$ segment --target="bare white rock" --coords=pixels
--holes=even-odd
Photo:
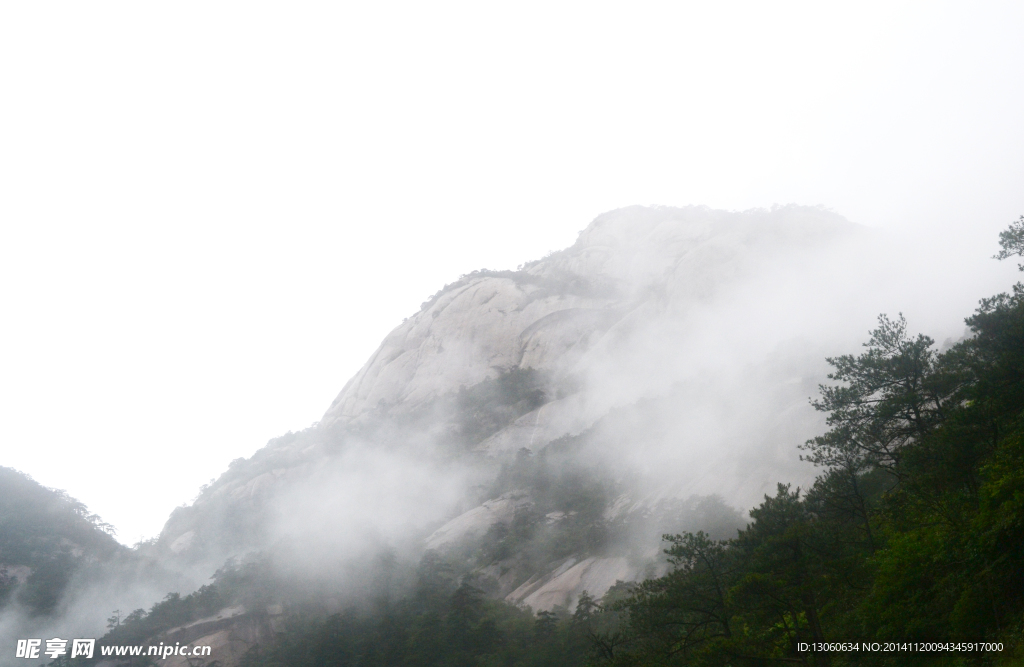
[[[184,552],[190,548],[194,540],[196,534],[195,530],[189,530],[182,534],[171,543],[169,547],[172,552],[176,554]]]
[[[630,582],[639,579],[639,572],[623,557],[604,558],[590,557],[578,562],[571,557],[545,576],[532,578],[505,597],[507,601],[526,605],[537,611],[549,611],[558,606],[562,606],[570,610],[574,609],[582,592],[586,591],[595,598],[599,599],[613,586],[620,581]]]
[[[452,544],[484,534],[492,526],[499,523],[510,524],[518,509],[529,505],[531,501],[528,494],[522,491],[511,491],[495,499],[489,500],[449,521],[439,528],[426,539],[426,549],[439,549]]]

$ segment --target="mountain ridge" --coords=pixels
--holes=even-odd
[[[471,544],[508,527],[531,502],[492,512],[510,494],[530,495],[521,487],[488,492],[496,471],[524,450],[536,457],[552,442],[581,436],[587,443],[571,464],[613,469],[614,442],[642,422],[649,433],[646,455],[637,447],[628,465],[639,471],[664,459],[685,474],[674,479],[652,470],[640,493],[621,487],[614,496],[637,511],[664,502],[716,494],[741,507],[770,488],[764,464],[741,470],[735,462],[760,450],[767,467],[790,479],[808,479],[807,469],[794,457],[791,446],[814,433],[821,421],[805,403],[821,368],[820,356],[794,349],[752,355],[745,364],[761,364],[777,355],[794,380],[779,390],[775,379],[761,373],[748,397],[771,386],[775,401],[765,414],[788,414],[793,418],[758,434],[745,427],[721,436],[700,436],[721,450],[711,455],[672,453],[681,421],[706,419],[706,405],[723,400],[721,384],[672,368],[650,355],[633,362],[633,349],[657,349],[689,336],[720,300],[743,299],[751,280],[810,253],[820,252],[862,234],[861,228],[822,208],[784,206],[738,213],[705,208],[629,207],[598,216],[571,246],[511,271],[475,271],[442,288],[388,335],[360,371],[349,380],[316,426],[275,439],[248,460],[239,460],[190,506],[177,510],[153,547],[174,562],[211,562],[277,543],[303,543],[309,551],[322,549],[302,534],[331,534],[348,519],[367,543],[401,542],[401,553],[416,554],[426,546]],[[382,475],[418,466],[446,484],[440,488],[422,479],[424,502],[394,488],[386,530],[349,512],[367,501],[346,491],[361,484],[341,469],[368,465]],[[630,579],[650,570],[650,561],[626,568],[584,553],[575,559],[611,568]],[[522,571],[513,584],[552,579],[551,573]],[[532,597],[573,601],[580,590]],[[641,551],[656,560],[658,535]],[[509,583],[492,585],[496,594],[510,595]],[[459,539],[443,541],[437,535],[459,532]],[[675,418],[678,406],[689,406],[685,417]],[[642,365],[666,367],[646,374]]]

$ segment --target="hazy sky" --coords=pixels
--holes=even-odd
[[[823,204],[862,224],[945,240],[969,254],[993,253],[995,233],[1024,211],[1024,4],[1015,3],[505,3],[56,3],[4,3],[0,17],[0,464],[22,469],[44,484],[66,489],[115,525],[126,543],[155,535],[173,507],[188,501],[233,458],[250,455],[270,438],[314,423],[387,332],[445,283],[475,268],[510,268],[565,246],[600,212],[630,204],[701,204],[735,210],[778,203]]]

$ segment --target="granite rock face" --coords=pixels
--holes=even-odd
[[[495,499],[489,500],[449,521],[432,533],[425,541],[426,549],[442,549],[446,546],[460,541],[480,536],[497,523],[507,524],[511,523],[517,510],[531,505],[529,495],[524,492],[509,492]]]
[[[430,400],[496,376],[501,371],[519,367],[546,370],[564,369],[569,366],[574,352],[585,345],[592,336],[615,321],[610,299],[591,298],[570,294],[543,294],[543,287],[503,277],[476,276],[442,293],[428,306],[393,331],[370,360],[348,384],[326,413],[321,423],[329,425],[337,421],[357,420],[381,404],[411,411]]]
[[[533,576],[504,598],[509,602],[526,605],[537,611],[544,610],[549,611],[557,607],[573,609],[584,591],[599,600],[612,586],[621,581],[629,582],[640,578],[641,572],[623,557],[602,558],[590,557],[580,560],[569,558],[549,573]]]
[[[555,439],[587,430],[612,409],[670,391],[674,383],[691,381],[685,368],[672,368],[694,361],[673,346],[673,336],[682,339],[701,329],[715,303],[732,299],[765,276],[859,234],[856,226],[823,209],[790,206],[736,214],[699,207],[681,209],[633,207],[602,215],[583,231],[573,246],[511,272],[479,272],[446,287],[387,337],[377,352],[341,392],[323,417],[322,424],[357,423],[382,406],[400,414],[516,367],[544,370],[556,385],[570,379],[574,390],[548,392],[556,398],[520,417],[475,446],[477,450],[495,455],[525,448],[536,451]],[[801,385],[793,400],[779,409],[802,412],[807,394]],[[744,348],[743,340],[731,342],[734,348]],[[786,379],[800,385],[800,376]],[[757,489],[747,496],[758,499]],[[734,488],[747,482],[737,479]]]
[[[388,336],[364,367],[348,382],[322,418],[321,425],[358,421],[380,406],[407,411],[513,368],[531,368],[548,371],[557,379],[584,370],[602,348],[625,344],[635,330],[663,317],[682,313],[753,276],[773,262],[783,261],[789,253],[809,252],[854,233],[856,227],[841,217],[821,209],[795,206],[741,213],[717,211],[698,206],[683,209],[632,207],[602,215],[581,233],[573,246],[511,272],[478,272],[444,288]],[[588,418],[577,403],[571,410],[573,418],[549,409],[551,420],[566,424],[544,434],[544,438]],[[508,449],[507,438],[488,445]]]

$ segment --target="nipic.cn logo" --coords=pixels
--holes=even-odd
[[[53,659],[67,655],[69,640],[71,645],[69,657],[73,658],[77,657],[92,658],[94,653],[96,639],[78,639],[68,640],[54,637],[54,638],[45,640],[45,651],[43,648],[43,639],[17,639],[15,658],[38,659],[41,653],[47,657]]]

